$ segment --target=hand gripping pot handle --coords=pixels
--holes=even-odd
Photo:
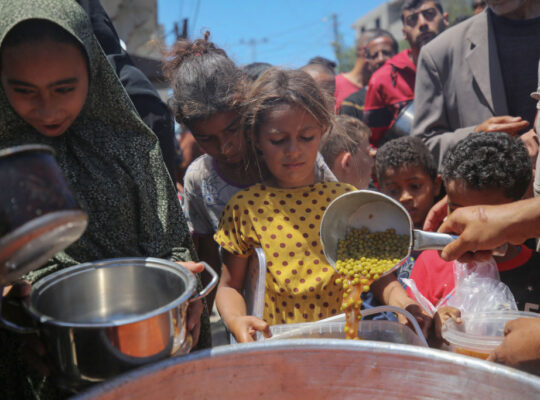
[[[212,278],[211,280],[205,288],[199,293],[190,299],[189,298],[189,302],[193,302],[202,298],[206,297],[216,286],[218,282],[219,278],[218,274],[205,262],[201,261],[199,263],[203,264],[204,267],[206,271],[210,274]]]

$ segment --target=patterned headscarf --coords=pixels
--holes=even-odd
[[[176,260],[189,260],[195,257],[191,241],[175,191],[164,164],[157,139],[150,129],[142,122],[94,36],[87,15],[74,0],[1,0],[0,7],[0,46],[10,30],[20,22],[31,19],[42,19],[55,23],[74,36],[86,51],[90,74],[88,97],[80,114],[64,134],[53,139],[41,134],[19,117],[10,105],[3,89],[0,84],[0,149],[12,146],[35,143],[47,144],[55,149],[57,160],[65,175],[71,190],[81,206],[89,214],[89,225],[83,236],[64,251],[57,254],[46,268],[30,274],[31,281],[58,268],[110,257],[150,256]]]

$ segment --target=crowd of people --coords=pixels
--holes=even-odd
[[[536,176],[540,99],[539,76],[540,40],[540,0],[474,1],[475,15],[449,28],[449,19],[438,0],[404,0],[401,11],[404,36],[410,47],[401,51],[393,34],[380,28],[364,31],[356,42],[356,61],[352,70],[335,75],[335,63],[317,56],[296,71],[260,63],[239,67],[206,33],[202,39],[177,41],[165,57],[164,72],[174,93],[167,106],[119,44],[118,35],[98,0],[7,0],[0,7],[0,149],[37,142],[52,147],[74,195],[90,218],[85,235],[42,267],[24,277],[30,284],[58,269],[100,259],[119,257],[157,257],[176,261],[198,275],[203,284],[210,280],[198,260],[206,261],[220,276],[219,288],[203,302],[190,304],[188,326],[199,349],[210,346],[208,312],[214,305],[237,342],[255,341],[257,332],[270,337],[270,325],[315,321],[339,314],[344,289],[324,255],[320,239],[320,222],[327,207],[338,195],[360,189],[377,190],[399,201],[409,213],[415,227],[461,235],[442,251],[413,252],[397,272],[375,281],[363,298],[366,307],[384,303],[406,309],[417,319],[425,335],[440,340],[440,326],[447,318],[459,319],[459,309],[443,308],[432,318],[403,282],[412,278],[420,292],[434,304],[451,294],[454,284],[451,259],[471,262],[491,256],[491,250],[508,242],[506,254],[495,257],[501,280],[513,293],[519,310],[540,311],[538,255],[534,238],[540,237],[540,200],[533,195],[540,190],[540,179]],[[20,354],[25,346],[17,335],[0,330],[2,391],[10,398],[53,397],[59,395],[43,376],[31,370]],[[540,373],[540,321],[534,319],[509,322],[505,340],[489,359]],[[248,315],[242,290],[250,259],[259,247],[267,256],[263,315]],[[404,109],[414,101],[414,120],[411,136],[397,137],[391,130]],[[176,157],[173,116],[181,127],[182,163]]]

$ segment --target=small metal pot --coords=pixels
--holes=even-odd
[[[6,285],[14,281],[27,272],[40,266],[58,252],[66,248],[81,236],[87,225],[87,215],[81,210],[70,192],[61,170],[54,158],[54,152],[52,148],[42,145],[23,145],[0,150],[0,181],[2,185],[0,192],[0,286]]]
[[[203,263],[213,279],[201,292],[197,293],[195,276],[183,266],[170,261],[154,258],[120,258],[87,263],[64,269],[41,279],[33,286],[26,309],[37,323],[40,335],[55,368],[55,376],[59,386],[76,391],[88,384],[108,379],[133,368],[171,356],[189,352],[192,342],[186,328],[186,313],[189,303],[206,296],[217,284],[218,276],[207,264]],[[13,323],[3,321],[14,328]]]

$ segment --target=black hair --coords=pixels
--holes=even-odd
[[[255,81],[263,72],[272,67],[272,65],[268,63],[264,62],[254,62],[243,66],[242,68],[246,75],[251,81]]]
[[[28,43],[40,43],[46,40],[50,40],[54,42],[72,45],[79,49],[85,58],[88,66],[88,55],[83,45],[79,42],[77,38],[60,26],[53,22],[43,19],[29,19],[21,22],[15,25],[6,35],[2,43],[2,49]],[[1,66],[1,57],[0,59],[0,68]]]
[[[422,5],[427,2],[433,2],[435,6],[439,11],[442,15],[443,11],[443,8],[441,4],[438,0],[404,0],[402,5],[401,8],[401,19],[403,23],[404,21],[403,12],[406,11],[413,10],[418,8]]]
[[[326,64],[322,63],[309,63],[300,68],[300,70],[305,71],[309,73],[309,71],[315,71],[323,73],[327,73],[328,75],[335,76],[335,71],[330,67]]]
[[[388,168],[400,168],[406,166],[415,166],[419,167],[434,180],[437,178],[437,166],[432,154],[422,140],[416,137],[408,136],[394,139],[386,143],[378,149],[375,158],[375,168],[377,180],[381,181]]]
[[[521,199],[528,187],[532,178],[532,164],[525,146],[521,140],[501,132],[492,133],[473,133],[460,141],[446,153],[443,160],[441,174],[445,184],[451,181],[458,180],[462,181],[472,190],[494,189],[500,189],[507,198],[514,200]]]
[[[337,65],[334,61],[328,59],[320,56],[317,56],[312,58],[308,61],[307,65],[318,64],[323,65],[335,75],[335,69]]]
[[[397,41],[393,35],[388,31],[383,29],[377,28],[371,28],[373,29],[369,29],[365,32],[369,32],[373,35],[370,39],[367,44],[373,40],[380,37],[387,37],[391,39],[392,43],[392,49],[395,55],[396,54],[397,54],[399,49],[399,45]],[[369,57],[369,52],[366,44],[366,51]]]
[[[239,110],[245,91],[246,78],[242,70],[236,66],[223,49],[219,48],[213,43],[209,41],[209,32],[206,32],[203,39],[198,39],[192,42],[188,40],[180,40],[175,43],[172,49],[167,55],[164,65],[164,74],[171,84],[173,91],[173,96],[170,101],[170,105],[175,115],[176,121],[187,125],[191,122],[205,120],[218,113]]]

